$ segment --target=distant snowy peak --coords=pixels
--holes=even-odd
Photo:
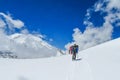
[[[28,59],[33,58],[41,58],[48,57],[59,56],[63,54],[62,51],[53,46],[48,43],[46,42],[48,41],[43,40],[41,37],[33,35],[34,34],[27,34],[17,33],[4,37],[0,36],[1,41],[0,44],[0,51],[2,52],[2,56],[4,52],[6,57],[6,53],[5,52],[7,51],[13,53],[11,54],[17,56],[17,58],[30,58]]]
[[[42,40],[42,38],[29,34],[21,34],[17,33],[12,35],[11,34],[10,39],[11,39],[20,44],[24,44],[24,45],[33,47],[34,48],[38,48],[38,49],[42,47],[45,47],[49,49],[53,49],[55,47],[53,47],[49,44],[46,42]]]

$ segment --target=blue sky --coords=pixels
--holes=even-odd
[[[85,16],[87,12],[87,9],[91,8],[98,0],[11,0],[0,0],[0,12],[9,13],[15,18],[22,20],[25,24],[26,28],[31,32],[35,31],[36,32],[46,35],[46,40],[51,39],[53,39],[53,41],[49,42],[51,44],[59,48],[63,49],[65,45],[69,42],[71,42],[73,38],[72,39],[73,29],[77,27],[83,32],[87,26],[83,24],[84,20],[85,20]],[[93,22],[95,26],[101,26],[104,21],[102,17],[105,15],[98,15],[101,13],[97,12],[91,15],[92,18],[89,20]],[[120,37],[120,27],[115,27],[114,30],[114,32],[112,36],[114,38]]]

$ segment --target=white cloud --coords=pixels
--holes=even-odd
[[[24,29],[20,32],[23,34],[28,34],[30,32],[26,29]]]
[[[94,6],[95,8],[95,12],[100,11],[98,10],[103,10],[103,8],[101,8],[103,5],[103,3],[101,3],[97,2]]]
[[[87,20],[86,20],[82,23],[85,25],[89,26],[90,27],[94,26],[93,23]]]
[[[120,9],[120,0],[110,0],[107,6],[107,9],[111,10],[113,8]]]
[[[79,45],[79,49],[82,50],[96,45],[112,39],[112,35],[114,26],[112,24],[116,22],[118,20],[120,20],[120,0],[104,0],[102,1],[98,1],[97,4],[96,2],[92,8],[87,9],[87,12],[85,16],[86,16],[84,22],[83,20],[83,24],[87,25],[86,26],[86,28],[84,32],[82,33],[79,28],[76,28],[73,30],[74,32],[72,36],[73,36],[73,42],[70,42],[66,45],[65,46],[67,50],[71,44],[72,45],[75,43]],[[105,22],[103,22],[102,26],[94,26],[94,23],[90,21],[92,13],[98,12],[98,10],[101,14],[100,15],[103,13],[106,13],[107,15],[103,17],[103,18]],[[118,25],[119,27],[120,22],[119,22],[115,25]],[[117,10],[113,12],[112,9],[116,9]]]
[[[22,21],[18,20],[11,20],[11,24],[12,22],[15,28],[20,28],[24,26],[24,23]]]
[[[0,28],[2,28],[6,25],[4,21],[0,19]]]
[[[73,41],[75,42],[69,43],[67,44],[69,45],[66,45],[67,50],[71,44],[72,45],[75,43],[79,45],[79,49],[82,50],[96,45],[106,41],[110,40],[112,35],[112,29],[111,25],[110,25],[106,23],[105,25],[104,23],[104,27],[99,28],[87,27],[85,31],[83,33],[77,28],[74,29],[73,37]],[[106,27],[109,26],[111,27]]]
[[[119,27],[120,27],[120,23],[119,23],[117,24],[115,25]]]
[[[117,9],[117,11],[120,11],[120,7],[119,3],[120,5],[120,0],[105,0],[101,1],[99,0],[96,4],[95,2],[94,9],[95,12],[100,11],[107,12],[111,12],[112,9]]]
[[[34,35],[43,39],[44,39],[48,36],[42,34],[39,32],[33,31],[32,34],[34,34]]]
[[[18,28],[19,29],[23,27],[24,25],[24,23],[20,20],[19,19],[15,20],[9,15],[7,15],[3,13],[0,12],[0,16],[1,14],[5,19],[6,23],[10,29],[14,28]]]

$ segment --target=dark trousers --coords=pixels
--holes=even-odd
[[[75,60],[76,58],[76,53],[74,52],[72,56],[72,59]]]

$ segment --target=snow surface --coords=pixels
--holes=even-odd
[[[71,55],[64,55],[59,57],[55,57],[38,59],[7,59],[1,58],[0,61],[0,80],[120,80],[120,48],[120,38],[113,40],[105,43],[88,49],[83,51],[79,52],[78,56],[78,60],[74,61],[71,60]]]

